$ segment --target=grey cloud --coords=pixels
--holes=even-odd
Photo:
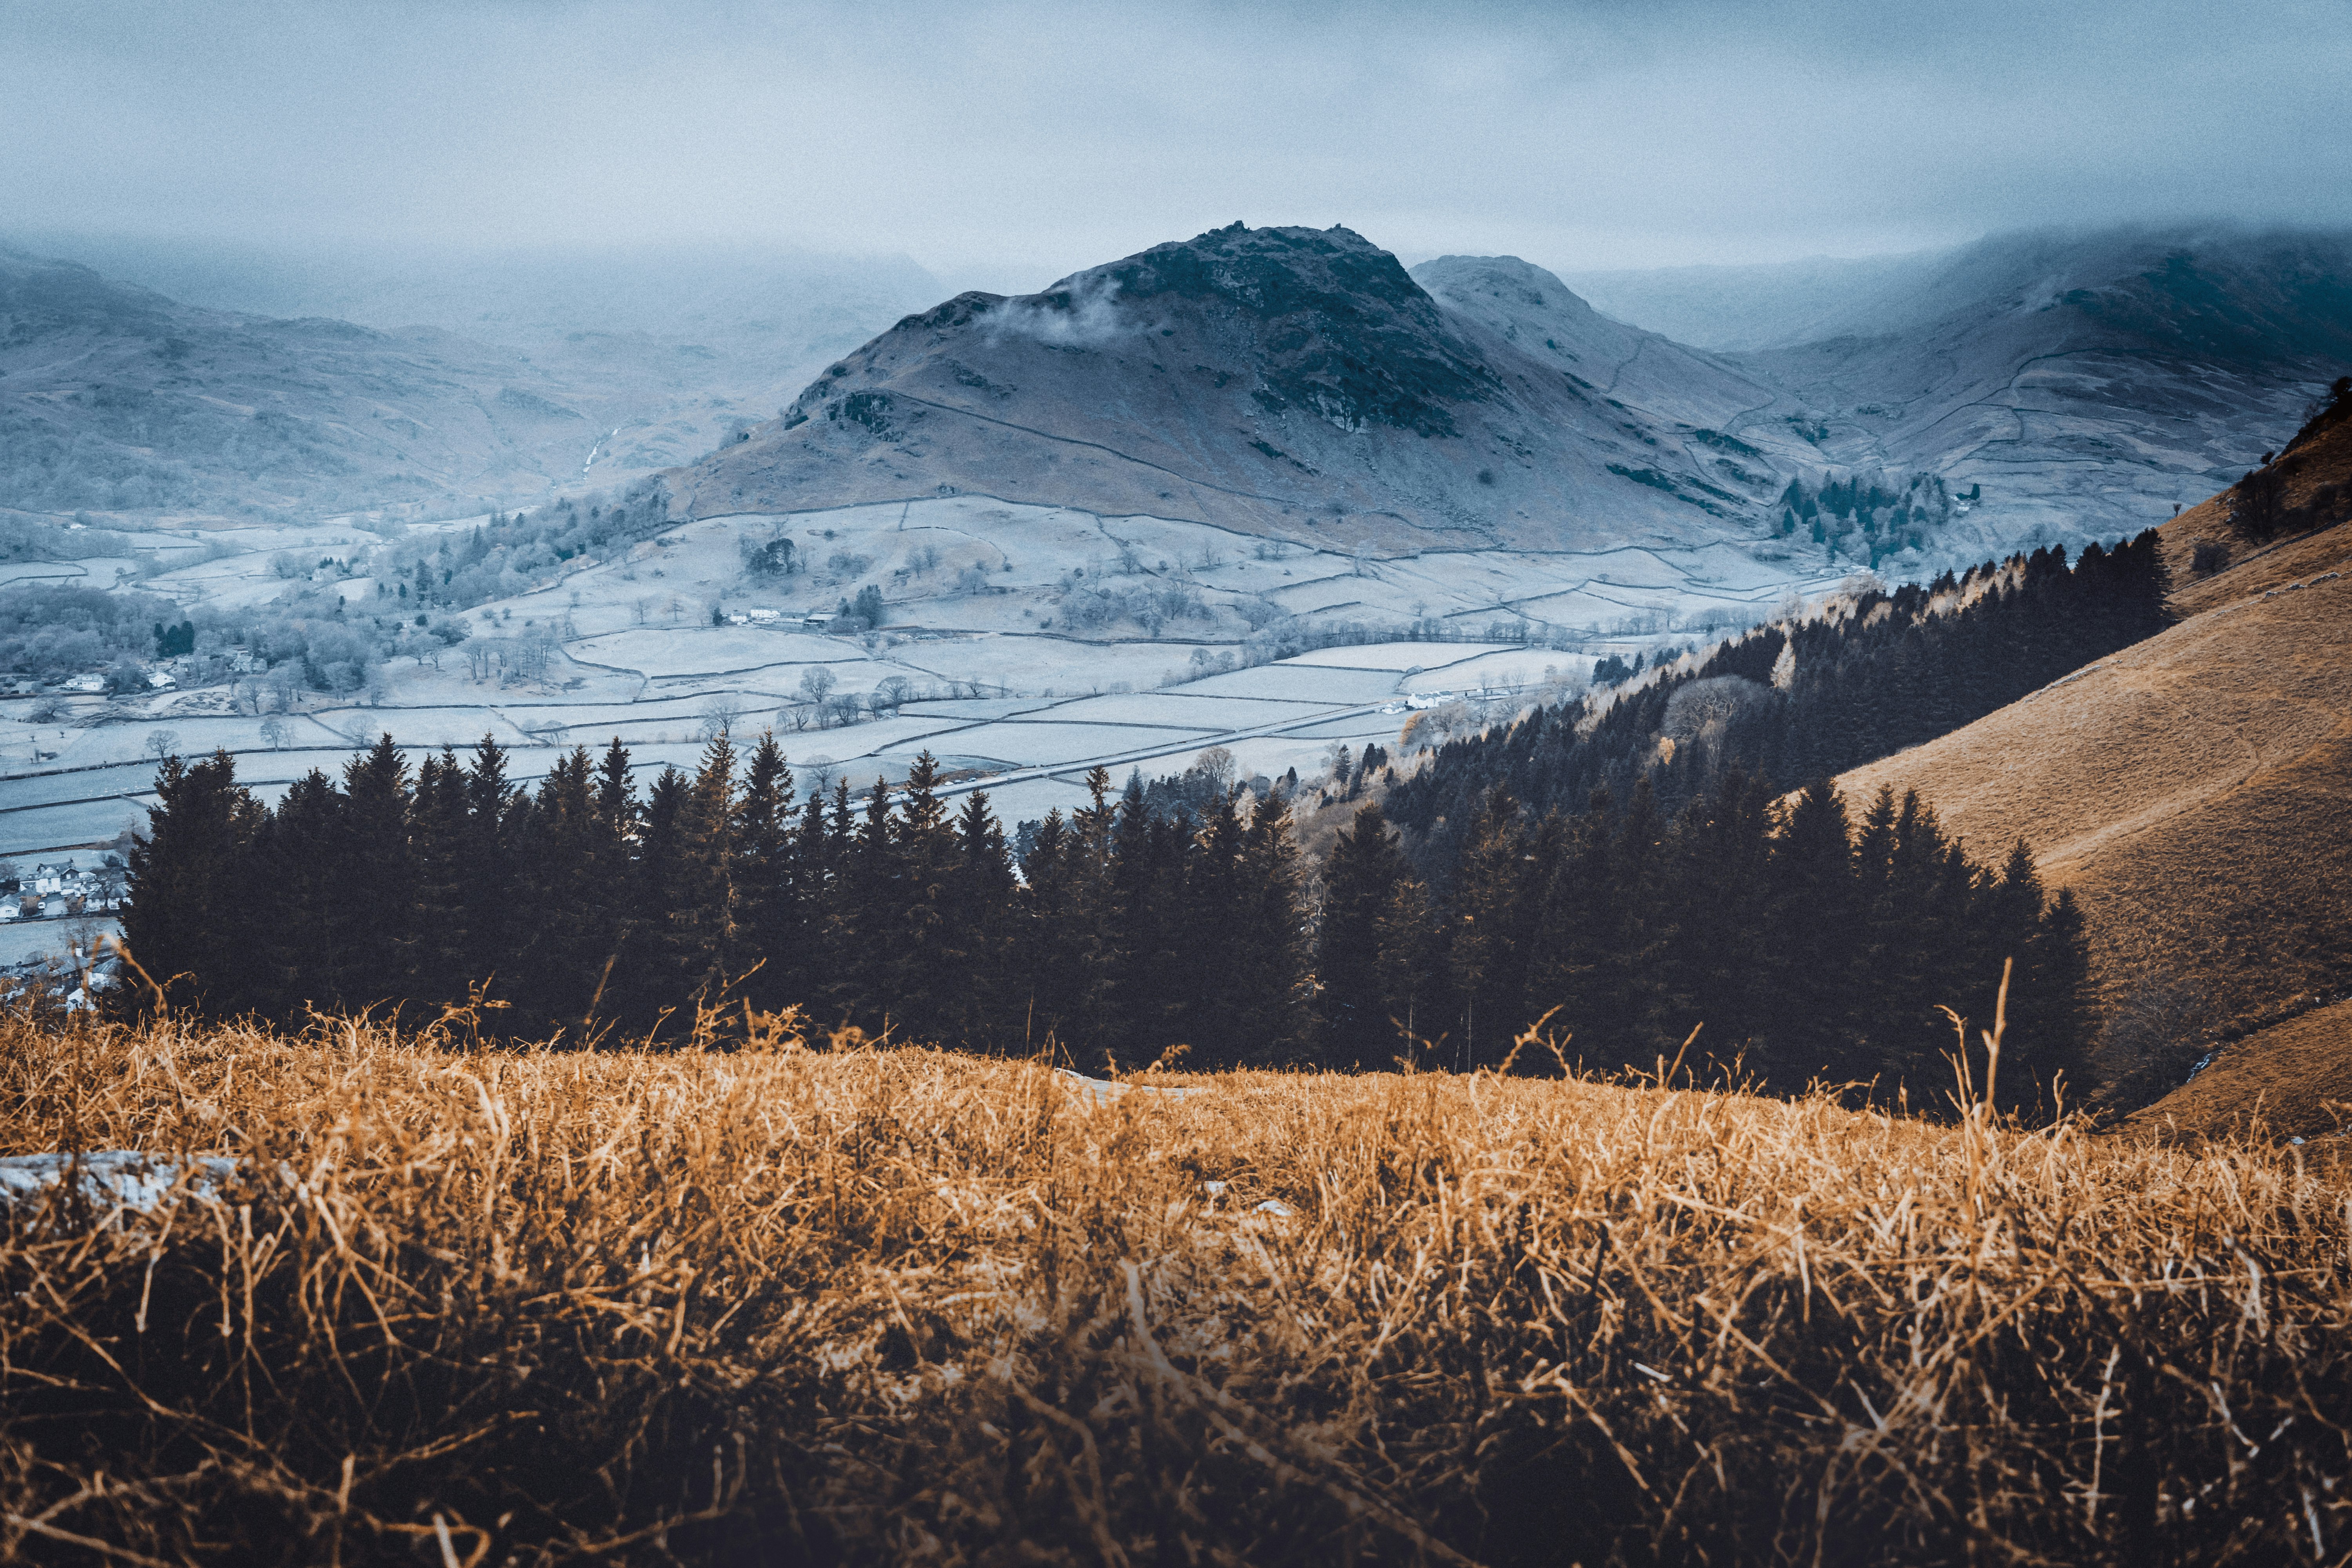
[[[1506,5],[756,5],[723,0],[300,5],[215,0],[200,6],[98,2],[0,7],[0,211],[21,226],[293,240],[494,246],[773,240],[841,250],[908,253],[946,276],[1013,292],[1149,244],[1227,222],[1346,224],[1405,254],[1508,250],[1560,268],[1900,251],[2023,224],[2199,216],[2333,224],[2352,221],[2352,187],[2326,172],[2352,165],[2352,8],[2336,5],[1727,3]]]

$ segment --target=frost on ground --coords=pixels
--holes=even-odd
[[[46,1200],[71,1181],[72,1190],[93,1205],[151,1213],[176,1192],[206,1200],[238,1173],[239,1162],[223,1156],[192,1155],[175,1159],[129,1150],[102,1150],[78,1153],[52,1152],[0,1157],[0,1209],[19,1209]]]
[[[1087,767],[1172,771],[1203,747],[1223,744],[1251,771],[1307,770],[1331,738],[1392,735],[1414,692],[1580,685],[1597,657],[1685,644],[1767,616],[1791,594],[1826,587],[1728,544],[1570,552],[1422,551],[1382,556],[1151,517],[1118,517],[956,496],[805,513],[702,519],[463,614],[465,642],[394,658],[359,689],[335,694],[265,672],[126,696],[45,692],[0,699],[0,855],[16,858],[101,845],[142,823],[159,742],[187,755],[227,749],[267,798],[316,767],[331,773],[381,733],[415,751],[468,747],[487,733],[513,752],[511,776],[533,783],[562,748],[623,742],[641,771],[689,764],[715,726],[777,732],[796,765],[822,758],[862,789],[877,776],[898,778],[926,747],[1032,807],[1074,804]],[[398,620],[410,608],[386,568],[399,539],[340,523],[297,531],[238,529],[156,535],[141,592],[169,597],[212,637],[286,588],[278,558],[291,544],[331,563],[347,616]],[[749,569],[746,545],[791,539],[801,572],[760,577]],[[868,591],[881,595],[878,625],[843,621],[841,608]],[[1269,633],[1285,629],[1307,648],[1267,664]],[[536,638],[543,664],[518,651]]]

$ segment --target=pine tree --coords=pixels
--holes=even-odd
[[[735,915],[732,944],[724,961],[730,973],[740,978],[744,994],[763,1009],[773,1010],[797,1000],[803,945],[796,884],[793,816],[793,779],[782,749],[770,731],[752,752],[733,823]]]
[[[1238,960],[1234,975],[1233,1032],[1223,1044],[1227,1060],[1271,1065],[1294,1059],[1301,1046],[1306,952],[1298,852],[1286,797],[1274,791],[1257,801],[1244,842]]]
[[[341,894],[330,922],[341,928],[341,1003],[347,1008],[395,1007],[408,999],[407,961],[415,944],[415,869],[410,852],[411,791],[405,760],[386,733],[373,749],[345,767],[337,863]]]
[[[224,750],[191,765],[175,756],[164,758],[156,778],[157,797],[145,835],[134,837],[128,858],[130,901],[122,914],[124,945],[170,1005],[232,1012],[252,1005],[266,980],[254,973],[254,900],[260,891],[247,875],[262,811],[248,791],[236,783],[234,759]],[[155,1000],[152,991],[135,998],[142,1007]]]
[[[1131,777],[1117,810],[1111,837],[1108,920],[1105,948],[1111,1007],[1110,1036],[1099,1048],[1137,1062],[1153,1059],[1185,1033],[1186,1005],[1198,973],[1183,950],[1184,836],[1180,827],[1150,810],[1140,777]]]
[[[1796,1090],[1816,1076],[1844,1082],[1864,1064],[1857,1060],[1853,1024],[1861,976],[1858,946],[1863,938],[1852,833],[1843,803],[1827,779],[1809,784],[1790,809],[1774,843],[1769,951],[1777,982],[1771,1009],[1767,1065],[1776,1087]]]
[[[910,768],[895,828],[894,861],[881,986],[899,1037],[931,1043],[940,1042],[952,1024],[955,998],[965,984],[965,962],[951,882],[959,856],[939,789],[942,779],[936,760],[925,750]]]
[[[463,844],[464,872],[460,884],[467,937],[466,980],[468,984],[506,977],[499,994],[511,987],[508,963],[519,942],[522,907],[520,868],[514,847],[523,826],[515,817],[529,805],[507,776],[507,756],[488,732],[478,743],[464,778],[466,818]]]
[[[706,744],[700,764],[679,804],[663,933],[661,967],[666,984],[663,1001],[686,1011],[719,1005],[728,978],[725,966],[733,945],[734,753],[730,735],[723,729]]]
[[[1180,1040],[1192,1048],[1188,1066],[1203,1071],[1232,1064],[1231,1051],[1246,1037],[1248,1000],[1236,982],[1244,963],[1247,940],[1244,910],[1251,897],[1246,865],[1249,833],[1240,816],[1238,791],[1227,789],[1210,802],[1186,857],[1181,926],[1183,951],[1189,959],[1176,987],[1183,1001],[1177,1023]]]
[[[1349,826],[1339,831],[1324,868],[1325,898],[1317,951],[1315,1007],[1318,1053],[1324,1065],[1337,1067],[1385,1062],[1394,1052],[1396,1030],[1388,1021],[1381,969],[1381,925],[1391,910],[1406,868],[1397,837],[1390,830],[1376,801],[1360,805]]]
[[[446,748],[438,758],[428,755],[419,766],[412,812],[411,837],[415,878],[413,932],[405,971],[412,998],[426,1008],[466,1002],[468,981],[479,975],[471,922],[477,900],[468,887],[473,833],[468,813],[463,768]]]
[[[1505,788],[1496,787],[1474,822],[1456,875],[1452,901],[1451,981],[1461,1003],[1454,1066],[1463,1071],[1503,1059],[1524,1013],[1526,950],[1521,939],[1533,924],[1531,899],[1540,892],[1528,870],[1528,844],[1517,803]]]
[[[1444,988],[1444,943],[1426,885],[1407,876],[1398,881],[1378,925],[1381,1000],[1390,1032],[1383,1037],[1396,1046],[1392,1058],[1420,1066],[1433,1065],[1444,1058],[1443,1029],[1432,1034],[1433,1024],[1452,1016],[1451,997]],[[1364,1065],[1379,1069],[1388,1063],[1374,1058]]]
[[[525,900],[533,914],[516,957],[512,988],[519,996],[518,1022],[535,1033],[568,1032],[574,1040],[593,1037],[596,993],[616,948],[620,910],[614,897],[626,874],[625,853],[608,843],[591,757],[583,747],[556,762],[541,785],[529,822],[530,838],[519,847],[525,871]]]
[[[1700,1054],[1728,1061],[1765,1027],[1769,981],[1762,947],[1771,900],[1770,856],[1771,801],[1769,787],[1734,765],[1704,802],[1695,802],[1675,838],[1667,871],[1674,946],[1665,985],[1673,1010],[1666,1034],[1679,1041],[1693,1026],[1703,1026]]]
[[[1014,1043],[1020,1003],[1026,993],[1015,971],[1013,911],[1018,888],[1004,833],[992,815],[985,791],[970,795],[956,822],[956,853],[950,906],[957,918],[957,942],[962,956],[961,983],[954,996],[952,1037],[970,1048],[997,1051]]]
[[[629,1034],[649,1033],[666,1023],[684,1004],[678,993],[668,914],[682,902],[681,845],[691,784],[675,766],[666,766],[649,786],[640,820],[625,929],[605,1004]]]
[[[1024,981],[1022,1048],[1034,1051],[1066,1027],[1063,1020],[1076,1016],[1086,981],[1078,966],[1070,962],[1071,953],[1086,937],[1076,907],[1076,878],[1071,836],[1059,808],[1052,808],[1041,823],[1021,864],[1024,895],[1015,935],[1016,970]]]
[[[310,1007],[330,1012],[342,1005],[343,977],[349,966],[344,945],[352,931],[347,916],[351,893],[341,867],[344,797],[324,773],[314,769],[291,784],[273,813],[257,810],[257,824],[242,879],[250,885],[256,936],[247,962],[262,979],[246,1004],[277,1019],[297,1017]]]

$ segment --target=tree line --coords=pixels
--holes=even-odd
[[[1084,805],[1006,836],[980,792],[950,809],[936,762],[920,757],[902,786],[801,791],[772,733],[743,753],[722,726],[691,773],[667,767],[641,791],[627,749],[574,750],[526,791],[494,742],[409,762],[387,736],[333,778],[314,770],[270,807],[236,782],[232,757],[163,761],[149,836],[131,849],[128,944],[163,997],[202,1012],[283,1019],[369,1008],[421,1022],[453,1009],[509,1037],[671,1042],[797,1007],[809,1027],[997,1052],[1058,1047],[1087,1066],[1550,1067],[1550,1051],[1599,1068],[1656,1062],[1700,1031],[1696,1058],[1733,1061],[1768,1088],[1864,1081],[1932,1105],[1946,1089],[1952,1010],[1989,1023],[2004,963],[2013,963],[2002,1099],[2031,1105],[2079,1061],[2087,1018],[2084,922],[2069,897],[2047,898],[2022,842],[1997,868],[1971,860],[1921,800],[1883,793],[1854,819],[1828,776],[1957,725],[2163,626],[2163,572],[2150,534],[2074,564],[2052,550],[1857,601],[1840,617],[1758,632],[1625,690],[1539,712],[1502,734],[1444,747],[1432,766],[1361,807],[1319,868],[1302,863],[1283,781],[1236,782],[1228,764],[1114,789],[1097,768]]]
[[[1462,855],[1482,804],[1498,787],[1533,813],[1578,812],[1597,788],[1623,803],[1646,780],[1660,809],[1670,814],[1709,793],[1734,769],[1788,792],[1944,735],[2167,626],[2168,582],[2154,530],[2109,550],[2090,544],[2070,569],[2063,547],[2045,548],[1919,584],[1861,594],[1838,615],[1753,631],[1679,668],[1656,669],[1649,681],[1598,700],[1542,709],[1507,730],[1444,743],[1428,766],[1400,784],[1387,802],[1390,817],[1407,831],[1421,872],[1443,887]]]
[[[1195,1067],[1302,1060],[1313,1054],[1300,1026],[1307,955],[1301,868],[1285,797],[1223,791],[1198,821],[1146,810],[1139,780],[1119,798],[1097,768],[1086,807],[1048,816],[1017,863],[983,793],[950,812],[937,763],[926,753],[899,789],[879,781],[859,800],[845,780],[803,798],[774,736],[762,737],[744,762],[724,731],[709,741],[695,773],[667,768],[640,795],[627,750],[615,742],[598,761],[575,749],[531,792],[508,781],[506,754],[487,737],[467,760],[446,751],[411,769],[388,737],[347,765],[339,783],[313,770],[272,809],[236,781],[233,757],[164,761],[149,835],[132,849],[126,944],[168,1000],[213,1015],[297,1019],[308,1013],[370,1009],[421,1021],[482,998],[498,1032],[528,1037],[679,1039],[699,1008],[730,1018],[799,1005],[816,1026],[1002,1051],[1060,1042],[1090,1060],[1147,1061],[1181,1044]]]
[[[1504,791],[1489,796],[1445,898],[1413,875],[1377,803],[1367,802],[1328,858],[1315,910],[1282,790],[1112,788],[1097,768],[1085,806],[1044,819],[1017,859],[982,793],[950,811],[933,760],[919,758],[903,787],[799,795],[772,734],[743,758],[721,732],[691,774],[666,768],[640,795],[625,748],[572,752],[531,792],[511,784],[497,744],[408,762],[387,738],[331,779],[314,770],[270,808],[236,783],[231,756],[163,763],[150,834],[132,847],[125,940],[171,1003],[206,1014],[279,1019],[364,1010],[420,1024],[458,1008],[492,1035],[578,1042],[684,1040],[697,1022],[726,1037],[794,1005],[813,1028],[1001,1052],[1059,1046],[1083,1065],[1425,1067],[1556,1068],[1514,1042],[1538,1026],[1591,1067],[1646,1063],[1705,1023],[1707,1047],[1771,1086],[1799,1087],[1816,1076],[1940,1089],[1948,1001],[1983,1019],[2003,958],[2018,958],[2010,1089],[2025,1098],[2074,1058],[2081,1026],[2082,924],[2066,900],[2046,903],[2022,846],[1997,875],[1971,863],[1916,800],[1875,802],[1855,831],[1826,784],[1783,810],[1760,781],[1736,773],[1670,821],[1645,783],[1620,807],[1601,793],[1579,816],[1529,816]]]
[[[1327,1060],[1383,1063],[1414,1046],[1432,1065],[1465,1069],[1526,1060],[1529,1047],[1602,1068],[1675,1058],[1730,1064],[1764,1088],[1794,1091],[1811,1082],[1865,1083],[1933,1109],[1950,1087],[1951,1008],[1981,1026],[1992,1023],[2005,963],[2013,961],[2000,1098],[2014,1109],[2050,1105],[2061,1073],[2078,1081],[2087,1016],[2085,929],[2070,893],[2047,898],[2021,840],[1997,870],[1971,860],[1919,797],[1882,791],[1856,822],[1826,780],[1782,805],[1765,780],[1733,768],[1670,818],[1646,778],[1622,802],[1597,788],[1580,812],[1528,813],[1506,788],[1494,790],[1477,808],[1443,893],[1421,880],[1375,802],[1339,836],[1325,868],[1316,1005]]]

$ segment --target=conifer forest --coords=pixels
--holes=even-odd
[[[386,739],[331,777],[314,771],[269,808],[237,784],[230,757],[164,762],[152,835],[134,853],[128,941],[166,1000],[210,1014],[284,1019],[357,1010],[418,1024],[464,1007],[473,1027],[504,1037],[673,1040],[796,1008],[804,1027],[1005,1054],[1055,1048],[1083,1066],[1587,1068],[1651,1068],[1670,1057],[1786,1093],[1822,1080],[1936,1106],[1946,1089],[1953,1015],[1989,1020],[2010,964],[2008,1102],[2047,1109],[2080,1058],[2086,1017],[2083,921],[2068,897],[2046,898],[2023,843],[1976,858],[1918,798],[1843,801],[1828,775],[1946,730],[2161,626],[2163,580],[2149,537],[2074,564],[2051,550],[1853,604],[1843,616],[1755,632],[1638,683],[1446,748],[1379,801],[1366,796],[1320,866],[1303,862],[1286,796],[1194,779],[1089,778],[1091,804],[1024,828],[1018,855],[983,792],[951,802],[929,755],[901,785],[801,793],[776,737],[712,739],[693,774],[667,768],[640,791],[625,747],[573,751],[526,792],[495,742],[410,761]]]

